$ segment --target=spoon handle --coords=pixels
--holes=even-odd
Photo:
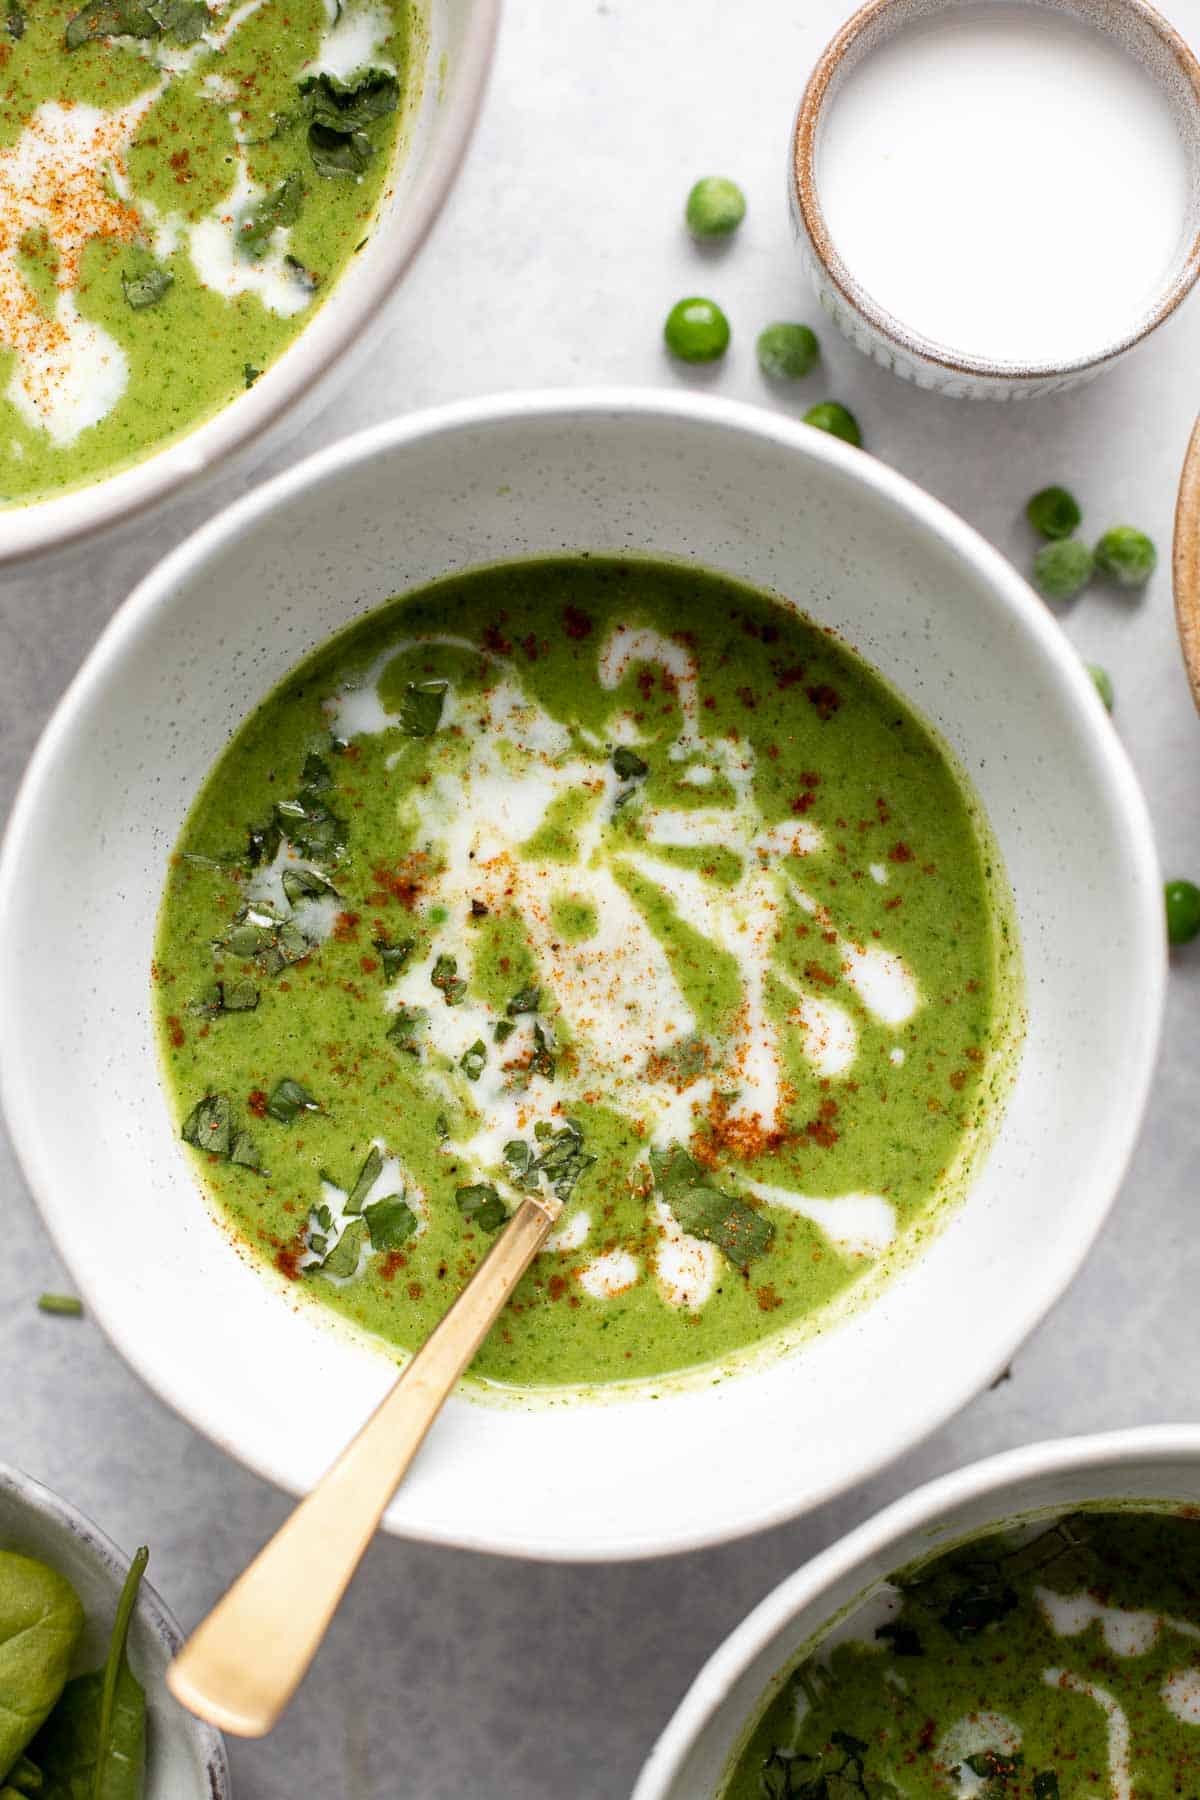
[[[260,1737],[273,1728],[305,1674],[345,1590],[391,1498],[441,1408],[547,1236],[554,1221],[551,1212],[536,1200],[526,1197],[461,1294],[351,1443],[187,1641],[168,1669],[167,1684],[176,1698],[198,1716],[237,1736]]]
[[[1198,422],[1191,439],[1183,467],[1176,509],[1173,554],[1173,582],[1178,631],[1194,700],[1200,710],[1200,426]]]

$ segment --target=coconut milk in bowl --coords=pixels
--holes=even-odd
[[[795,205],[821,296],[859,346],[918,383],[951,392],[1011,397],[1067,385],[1105,365],[1142,338],[1175,308],[1195,278],[1200,107],[1196,64],[1186,47],[1148,7],[990,0],[978,4],[885,0],[853,18],[819,62],[801,107],[795,150]]]

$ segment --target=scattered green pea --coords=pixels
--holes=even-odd
[[[731,335],[729,323],[721,309],[712,300],[696,296],[679,300],[669,313],[664,326],[664,336],[670,352],[682,360],[695,363],[707,362],[719,359],[728,347]]]
[[[1075,598],[1089,582],[1094,570],[1093,553],[1080,539],[1069,538],[1047,543],[1038,551],[1033,564],[1033,579],[1040,592],[1048,599],[1063,601]]]
[[[803,422],[828,433],[856,447],[862,447],[862,435],[857,420],[849,410],[838,402],[827,402],[816,405],[804,414]]]
[[[819,342],[814,332],[806,324],[777,322],[764,327],[757,340],[758,362],[763,373],[772,379],[793,380],[807,376],[819,358]]]
[[[685,210],[686,224],[692,235],[701,240],[724,238],[733,233],[743,220],[746,210],[745,196],[739,186],[729,178],[710,176],[697,181],[688,194]]]
[[[1088,662],[1087,668],[1098,694],[1107,710],[1112,713],[1115,702],[1115,695],[1112,680],[1107,670],[1100,665]]]
[[[1157,552],[1151,539],[1141,531],[1129,526],[1117,526],[1104,533],[1095,547],[1095,564],[1098,572],[1119,585],[1131,589],[1143,586],[1153,573],[1157,563]]]
[[[1033,495],[1026,505],[1026,515],[1029,522],[1040,535],[1051,540],[1069,538],[1082,522],[1082,512],[1073,495],[1061,486],[1051,485]]]
[[[1191,943],[1200,933],[1200,887],[1185,878],[1169,881],[1165,886],[1165,898],[1167,930],[1170,943],[1177,946]]]

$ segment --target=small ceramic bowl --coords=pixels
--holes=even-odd
[[[34,503],[0,509],[0,567],[80,540],[141,512],[188,483],[209,475],[252,443],[260,456],[285,432],[298,443],[303,426],[364,361],[377,342],[389,300],[440,211],[466,149],[482,95],[494,45],[500,0],[413,0],[419,82],[409,83],[413,98],[402,119],[392,175],[380,211],[379,225],[299,336],[254,384],[207,420],[134,465],[81,488]]]
[[[933,723],[955,752],[986,809],[1014,891],[1026,968],[1028,1023],[1019,1073],[991,1151],[968,1196],[923,1254],[864,1305],[797,1347],[721,1380],[645,1384],[595,1402],[453,1399],[388,1511],[389,1528],[420,1539],[533,1557],[614,1560],[697,1547],[776,1522],[828,1498],[911,1446],[996,1375],[1071,1278],[1104,1220],[1136,1137],[1154,1061],[1166,969],[1161,887],[1146,809],[1117,736],[1076,653],[1015,569],[968,527],[889,467],[797,421],[710,398],[605,390],[478,400],[390,423],[331,448],[247,496],[171,553],[112,620],[47,729],[16,803],[0,868],[0,1090],[29,1182],[95,1319],[162,1397],[241,1459],[294,1492],[309,1488],[394,1379],[395,1362],[236,1250],[205,1208],[162,1091],[149,1002],[153,933],[167,859],[194,794],[230,734],[306,651],[390,596],[466,567],[572,551],[656,555],[715,569],[772,591],[840,632]]]
[[[1200,1426],[1161,1426],[1045,1443],[1004,1453],[927,1484],[881,1512],[784,1581],[734,1630],[703,1667],[659,1738],[636,1784],[632,1800],[715,1800],[722,1781],[777,1680],[839,1619],[912,1559],[925,1558],[964,1539],[1099,1503],[1195,1508],[1200,1501]]]
[[[922,333],[920,318],[900,319],[878,302],[840,252],[822,206],[820,168],[822,140],[846,81],[862,63],[900,34],[945,12],[985,12],[986,0],[870,0],[843,25],[818,60],[802,97],[792,138],[789,184],[794,222],[809,275],[821,302],[847,337],[876,361],[919,386],[960,397],[1012,399],[1060,391],[1090,378],[1143,340],[1177,309],[1200,275],[1200,66],[1184,41],[1145,0],[1020,0],[1034,9],[1058,11],[1113,39],[1123,52],[1137,61],[1161,91],[1163,107],[1174,123],[1187,162],[1189,191],[1174,260],[1157,294],[1106,341],[1079,344],[1078,354],[1057,354],[1047,360],[1017,360],[961,351]],[[1031,194],[1029,205],[1043,204]]]
[[[87,1623],[78,1655],[79,1669],[95,1668],[103,1662],[117,1603],[131,1560],[74,1507],[31,1478],[10,1467],[0,1466],[0,1548],[42,1560],[72,1582],[84,1607]],[[146,1800],[230,1800],[230,1782],[224,1746],[218,1733],[174,1702],[165,1685],[166,1668],[183,1641],[180,1629],[149,1581],[143,1578],[131,1626],[128,1651],[132,1668],[145,1688],[148,1708]]]

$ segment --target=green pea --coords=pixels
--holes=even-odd
[[[850,411],[838,402],[827,402],[816,405],[804,414],[803,422],[828,433],[856,447],[861,447],[862,435],[857,420]]]
[[[1176,879],[1165,884],[1165,898],[1167,930],[1170,943],[1177,946],[1187,944],[1200,935],[1200,886],[1186,879]]]
[[[711,176],[697,181],[690,191],[686,201],[685,216],[688,229],[695,238],[703,240],[727,237],[735,231],[746,214],[746,199],[739,186],[728,178]]]
[[[1067,538],[1077,529],[1082,520],[1082,512],[1073,495],[1061,486],[1051,485],[1033,495],[1026,505],[1026,515],[1029,522],[1038,533],[1048,539],[1055,540]]]
[[[1115,695],[1112,680],[1107,670],[1098,664],[1088,663],[1086,666],[1097,691],[1106,709],[1111,713],[1115,703]]]
[[[1047,543],[1038,552],[1033,563],[1033,580],[1040,592],[1048,599],[1063,601],[1073,599],[1086,587],[1094,572],[1094,560],[1090,548],[1079,539],[1070,538]]]
[[[1095,548],[1095,565],[1100,573],[1120,586],[1132,589],[1145,585],[1157,565],[1157,552],[1151,539],[1141,531],[1128,526],[1110,528],[1100,539]]]
[[[664,335],[669,351],[681,360],[697,363],[713,361],[723,356],[730,342],[731,332],[727,317],[713,301],[699,296],[682,299],[671,309],[664,326]]]
[[[807,376],[819,358],[819,342],[811,328],[804,324],[777,322],[767,326],[757,338],[757,356],[762,373],[773,379],[794,380]]]

